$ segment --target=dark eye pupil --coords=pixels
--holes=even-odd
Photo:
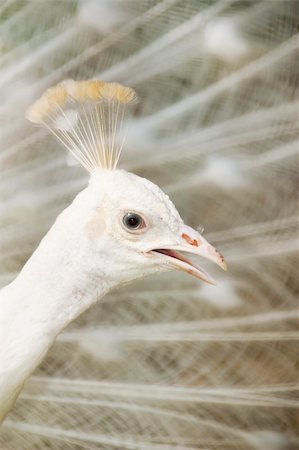
[[[138,224],[138,219],[135,217],[131,217],[130,219],[129,217],[128,223],[129,221],[129,225],[134,227],[135,226]]]
[[[129,213],[125,215],[123,221],[127,228],[136,229],[140,227],[142,223],[142,218],[137,214],[133,213]]]

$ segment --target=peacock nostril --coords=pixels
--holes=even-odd
[[[190,245],[197,247],[199,247],[200,243],[200,241],[196,239],[192,239],[188,234],[184,233],[183,232],[182,237],[183,239],[187,241]]]

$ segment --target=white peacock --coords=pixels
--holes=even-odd
[[[151,275],[110,292],[66,328],[22,390],[14,407],[1,426],[0,450],[128,450],[211,450],[293,450],[299,448],[298,397],[298,179],[297,175],[298,131],[297,63],[298,39],[298,0],[2,0],[0,4],[0,161],[1,167],[0,282],[3,287],[15,278],[58,215],[88,183],[87,172],[64,152],[44,127],[36,127],[24,120],[26,108],[48,88],[66,79],[92,79],[115,80],[135,88],[141,100],[137,103],[132,102],[124,126],[129,125],[120,167],[158,184],[173,200],[184,221],[197,230],[200,223],[205,227],[207,240],[220,247],[229,262],[229,274],[222,273],[205,259],[205,267],[217,280],[217,286],[211,286],[177,271]],[[67,103],[67,121],[60,113],[54,130],[62,140],[78,119],[76,102]],[[117,136],[117,148],[121,147],[123,137]]]

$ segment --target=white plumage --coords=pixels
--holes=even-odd
[[[34,123],[46,126],[92,175],[88,187],[79,193],[71,205],[62,212],[14,281],[0,291],[1,312],[0,321],[0,422],[4,419],[27,379],[42,360],[59,333],[71,322],[113,288],[153,273],[180,269],[214,285],[214,280],[202,269],[185,258],[178,250],[188,251],[210,259],[226,270],[223,256],[215,249],[196,231],[185,225],[170,200],[157,186],[146,180],[124,171],[115,170],[124,141],[117,143],[117,134],[122,128],[123,108],[135,99],[135,91],[122,85],[94,80],[77,82],[69,80],[47,90],[26,112],[27,118]],[[70,110],[77,115],[75,121],[70,119]],[[67,125],[57,127],[62,118]]]
[[[156,275],[112,292],[61,334],[48,356],[28,383],[1,429],[0,446],[6,449],[164,449],[296,449],[298,445],[298,354],[296,342],[298,338],[297,267],[296,161],[298,134],[295,55],[298,48],[297,21],[299,4],[295,1],[138,1],[111,2],[110,21],[96,15],[95,2],[7,0],[0,5],[1,84],[1,284],[5,285],[15,277],[57,215],[86,184],[86,176],[80,168],[67,166],[67,155],[46,132],[24,122],[25,109],[42,91],[66,78],[115,80],[135,88],[141,99],[133,108],[121,166],[155,182],[170,194],[186,223],[204,226],[209,241],[218,245],[228,259],[230,272],[222,275],[215,290],[182,275]]]

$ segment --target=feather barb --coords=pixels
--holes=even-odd
[[[109,83],[99,80],[74,81],[69,79],[61,82],[57,85],[46,90],[39,99],[26,110],[26,118],[33,123],[46,126],[86,169],[91,173],[99,168],[114,170],[117,165],[121,152],[124,140],[124,133],[123,120],[126,107],[135,101],[136,95],[133,89],[117,83]]]

